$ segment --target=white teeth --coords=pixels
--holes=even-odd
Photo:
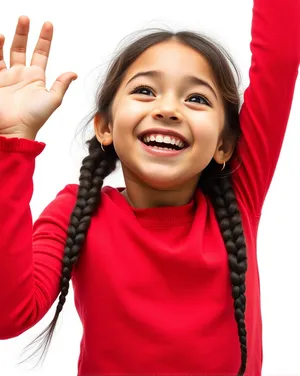
[[[143,141],[148,144],[151,140],[152,142],[154,141],[159,143],[163,143],[167,144],[176,145],[180,148],[183,148],[184,146],[184,142],[181,140],[173,136],[167,136],[159,134],[153,134],[149,135],[145,135],[143,138]]]
[[[153,146],[154,149],[163,150],[167,149],[163,147]],[[170,150],[176,150],[178,149],[171,148],[167,148]]]
[[[171,144],[171,138],[169,136],[165,136],[163,140],[164,144],[165,143]]]

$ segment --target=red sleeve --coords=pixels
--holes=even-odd
[[[1,179],[0,190],[0,305],[0,339],[6,339],[17,336],[38,322],[46,313],[54,302],[59,292],[59,283],[61,272],[61,263],[66,237],[66,230],[68,226],[70,215],[76,201],[76,192],[77,186],[68,186],[57,195],[56,199],[49,204],[36,222],[32,226],[32,217],[29,204],[33,193],[33,177],[36,156],[40,154],[44,148],[45,144],[23,139],[7,139],[0,136],[0,175]]]
[[[254,0],[252,28],[252,40],[251,44],[252,60],[250,72],[250,84],[244,95],[244,103],[241,110],[240,117],[242,132],[242,137],[238,145],[238,153],[241,159],[241,164],[233,174],[234,181],[237,194],[253,215],[259,216],[261,211],[264,200],[272,180],[281,149],[291,108],[300,60],[300,0]]]

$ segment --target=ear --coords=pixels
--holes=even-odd
[[[107,146],[111,144],[112,144],[113,140],[112,135],[112,129],[111,124],[107,122],[106,117],[101,114],[97,112],[94,118],[94,127],[95,135],[98,141],[104,145],[102,146]]]
[[[226,145],[225,146],[224,140],[220,140],[218,144],[215,152],[213,157],[216,162],[221,165],[228,161],[231,157],[234,151],[234,144],[232,143],[226,143]]]

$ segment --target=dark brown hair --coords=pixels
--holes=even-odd
[[[223,137],[226,146],[237,142],[240,135],[239,115],[240,103],[237,80],[239,74],[230,56],[222,47],[208,38],[192,32],[184,31],[174,33],[163,30],[156,30],[139,38],[120,51],[109,67],[106,77],[97,94],[97,112],[110,119],[110,110],[114,97],[129,66],[146,50],[150,47],[173,38],[199,52],[208,62],[211,67],[224,103],[225,113],[225,123]],[[103,153],[98,140],[94,137],[86,142],[90,153],[83,160],[80,171],[78,195],[76,204],[71,215],[62,262],[62,272],[59,298],[54,319],[33,343],[40,341],[39,349],[43,349],[42,357],[47,350],[51,340],[57,320],[65,302],[68,293],[72,268],[79,258],[81,250],[84,244],[91,219],[101,202],[100,192],[105,178],[115,169],[118,159],[113,144],[105,148]],[[246,299],[245,294],[245,277],[247,266],[245,242],[240,214],[231,180],[230,162],[224,171],[220,173],[220,167],[212,160],[202,174],[198,185],[212,202],[228,254],[229,276],[231,280],[235,319],[237,323],[237,333],[239,337],[241,353],[241,365],[237,375],[241,376],[245,373],[247,357],[247,348],[245,318]],[[94,118],[95,112],[88,122]]]

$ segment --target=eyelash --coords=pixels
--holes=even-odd
[[[146,85],[138,85],[132,90],[130,94],[139,94],[138,91],[142,89],[145,89],[151,91],[153,94],[154,92],[154,91],[150,86]],[[206,105],[211,106],[211,105],[208,99],[202,94],[197,93],[193,93],[193,94],[189,96],[189,99],[197,96],[204,100]],[[193,103],[197,103],[199,102],[195,102]],[[144,95],[146,95],[145,93]]]
[[[134,88],[131,92],[131,94],[138,94],[137,91],[141,89],[146,89],[152,92],[153,94],[154,90],[152,88],[146,85],[139,85],[135,87]]]

